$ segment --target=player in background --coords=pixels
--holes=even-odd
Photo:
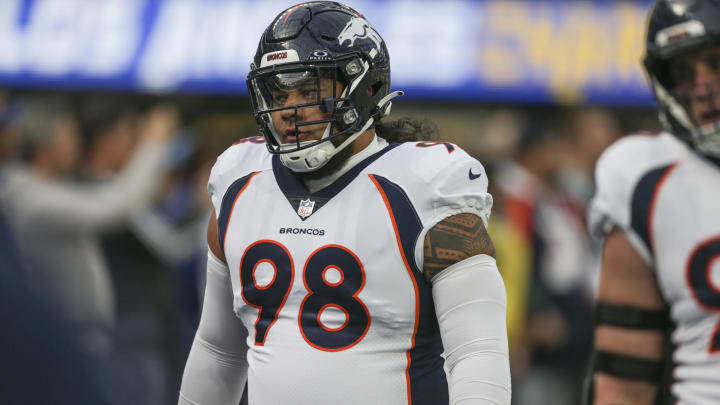
[[[720,0],[659,0],[650,14],[644,63],[659,106],[659,116],[667,132],[656,135],[634,135],[617,142],[605,151],[596,168],[597,192],[590,209],[590,231],[605,237],[605,241],[596,315],[595,348],[588,402],[595,405],[642,405],[657,404],[707,405],[720,403],[720,260],[720,128]],[[663,352],[669,338],[672,353]]]
[[[391,100],[403,92],[390,92],[390,60],[385,43],[368,21],[353,9],[335,2],[308,2],[280,12],[263,34],[247,80],[255,117],[263,137],[243,139],[220,156],[212,171],[208,187],[215,210],[209,225],[207,285],[201,322],[184,372],[179,404],[238,404],[247,380],[249,404],[394,404],[510,404],[510,380],[507,343],[505,290],[495,263],[493,245],[485,229],[492,204],[483,165],[451,143],[407,141],[424,133],[427,127],[408,120],[387,124],[380,121],[390,113]]]

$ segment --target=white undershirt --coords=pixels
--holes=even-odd
[[[388,144],[386,140],[375,135],[373,139],[367,147],[351,156],[338,170],[327,176],[316,179],[304,179],[303,182],[310,192],[313,193],[318,191],[330,185],[359,163],[377,152],[385,148]]]

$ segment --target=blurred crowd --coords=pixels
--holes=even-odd
[[[0,389],[0,399],[23,398],[31,403],[57,403],[53,398],[73,398],[67,403],[148,404],[176,404],[181,374],[197,323],[202,294],[206,250],[205,231],[211,207],[205,190],[209,171],[217,155],[236,140],[257,134],[244,100],[220,99],[208,104],[196,101],[103,95],[61,96],[0,93],[0,244],[3,258],[0,269],[0,318],[6,332],[0,338],[0,358],[7,359],[3,372],[11,383]],[[591,311],[595,281],[599,268],[599,242],[588,237],[585,224],[585,208],[594,190],[593,172],[596,159],[605,147],[640,124],[638,117],[598,108],[538,109],[475,107],[483,112],[482,124],[470,140],[440,126],[443,140],[457,143],[486,165],[495,202],[489,227],[508,292],[508,320],[513,378],[513,404],[577,404],[592,340]],[[55,378],[44,393],[32,392],[36,378]],[[640,111],[639,116],[651,116],[652,112]]]
[[[508,289],[508,320],[514,390],[513,402],[517,404],[579,404],[583,377],[592,342],[592,310],[594,283],[599,270],[600,245],[586,233],[585,218],[586,206],[593,193],[593,173],[595,162],[604,148],[622,135],[618,120],[606,110],[588,109],[557,116],[542,115],[521,117],[511,113],[498,114],[489,122],[488,133],[499,145],[501,140],[510,143],[504,152],[494,153],[486,159],[492,169],[490,175],[495,201],[489,231],[496,245],[499,265]]]
[[[239,134],[208,133],[201,118],[186,122],[178,107],[155,100],[116,100],[112,97],[94,96],[77,98],[41,96],[5,97],[0,103],[0,232],[2,239],[3,263],[0,295],[8,302],[2,314],[3,330],[18,330],[17,336],[3,333],[3,363],[13,367],[2,367],[17,384],[3,384],[3,399],[9,398],[25,403],[70,403],[174,404],[184,363],[197,324],[206,252],[205,231],[211,208],[205,187],[213,161]],[[32,400],[28,395],[37,379],[36,369],[52,366],[58,374],[77,373]],[[86,391],[93,386],[97,392],[72,400],[66,396]],[[23,318],[26,312],[36,313],[32,321]]]

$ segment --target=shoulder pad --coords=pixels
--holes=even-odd
[[[399,148],[397,153],[406,156],[412,169],[411,172],[421,177],[426,181],[429,181],[436,176],[442,174],[446,169],[459,161],[476,160],[456,144],[445,142],[406,142]]]
[[[430,223],[436,222],[451,215],[466,212],[477,213],[487,225],[493,199],[487,194],[488,180],[484,167],[480,162],[455,144],[444,142],[408,142],[397,148],[390,161],[393,166],[399,163],[407,169],[396,172],[395,176],[407,190],[411,197]]]
[[[450,216],[465,213],[477,214],[487,227],[493,201],[492,197],[488,192],[488,177],[482,164],[456,145],[442,142],[409,142],[401,145],[390,152],[387,157],[368,168],[373,174],[381,176],[402,190],[415,212],[422,226],[422,231],[418,237],[415,252],[416,263],[422,264],[422,241],[426,232],[440,221]]]
[[[217,214],[220,209],[222,198],[229,186],[236,180],[254,172],[265,170],[271,168],[271,156],[267,150],[263,137],[254,137],[240,140],[231,146],[219,156],[211,170],[208,183],[208,191]]]
[[[647,227],[650,204],[655,191],[666,173],[687,151],[683,144],[670,134],[660,134],[658,135],[632,135],[621,139],[606,149],[597,162],[595,173],[596,193],[590,204],[588,215],[588,224],[590,232],[596,236],[603,237],[615,226],[620,227],[627,235],[629,240],[648,264],[652,263],[648,235],[649,231]]]

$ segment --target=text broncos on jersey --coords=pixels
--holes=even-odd
[[[325,229],[301,228],[293,228],[289,227],[287,228],[280,228],[279,233],[282,234],[296,234],[294,235],[300,234],[304,235],[323,236],[325,235]]]

